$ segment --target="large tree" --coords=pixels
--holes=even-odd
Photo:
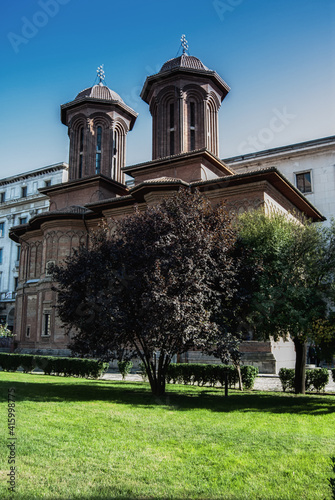
[[[291,216],[277,213],[267,216],[262,212],[242,214],[239,223],[240,244],[249,250],[249,259],[260,266],[261,270],[258,281],[258,289],[254,294],[250,305],[249,320],[259,338],[273,337],[274,339],[291,337],[294,343],[296,352],[295,377],[295,393],[305,393],[306,350],[308,341],[318,341],[323,336],[322,329],[327,331],[327,339],[334,337],[334,316],[332,312],[334,297],[335,251],[335,227],[334,222],[328,227],[303,220],[298,221]]]
[[[141,359],[145,366],[153,394],[163,394],[165,390],[165,375],[173,356],[194,349],[208,350],[210,346],[218,342],[229,350],[245,293],[239,282],[241,278],[241,259],[231,253],[237,239],[229,217],[223,206],[213,209],[208,201],[198,193],[183,190],[144,211],[135,210],[135,214],[114,222],[113,227],[102,230],[95,236],[89,249],[83,247],[63,265],[54,269],[54,277],[58,284],[58,311],[61,319],[68,330],[73,330],[71,347],[75,353],[99,357],[108,360],[135,356]]]

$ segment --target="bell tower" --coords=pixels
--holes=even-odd
[[[128,131],[132,130],[138,114],[124,103],[119,95],[104,85],[104,77],[103,65],[97,69],[99,83],[80,92],[74,100],[61,106],[61,122],[67,126],[70,140],[69,167],[69,180],[74,180],[101,174],[120,183],[124,183],[124,175],[121,169],[125,166],[126,156],[126,138]]]
[[[223,100],[228,93],[230,88],[216,72],[208,69],[199,59],[188,54],[188,46],[184,34],[181,39],[182,45],[182,55],[166,62],[158,73],[147,78],[140,97],[148,104],[152,116],[153,138],[152,156],[153,160],[205,148],[213,154],[219,157],[218,136],[218,112]]]

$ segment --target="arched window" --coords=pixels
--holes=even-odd
[[[82,126],[79,131],[79,160],[78,177],[80,178],[82,177],[83,169],[83,159],[84,139],[84,129]]]
[[[190,101],[189,106],[189,143],[190,151],[196,150],[195,149],[195,122],[196,124],[195,117],[195,102]]]
[[[101,168],[101,155],[102,151],[101,147],[102,141],[102,127],[100,126],[98,126],[96,130],[96,138],[97,136],[96,143],[96,174],[100,174]]]
[[[169,154],[173,156],[175,149],[175,120],[174,103],[170,103],[169,106]]]

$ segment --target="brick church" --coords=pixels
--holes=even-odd
[[[67,347],[68,341],[56,312],[56,293],[52,290],[53,282],[48,270],[50,263],[61,263],[78,245],[87,245],[91,234],[102,220],[111,221],[131,213],[136,205],[144,209],[184,186],[200,190],[214,204],[224,201],[231,211],[237,213],[262,206],[267,213],[274,209],[284,212],[293,211],[304,214],[315,221],[324,220],[322,216],[297,189],[274,167],[237,174],[219,158],[218,130],[218,113],[222,102],[231,89],[215,71],[209,69],[197,58],[188,54],[185,46],[182,55],[166,62],[158,73],[147,77],[140,97],[148,104],[152,119],[152,160],[139,164],[126,166],[126,140],[136,121],[137,113],[126,104],[118,94],[103,84],[104,76],[101,70],[99,83],[78,93],[74,100],[61,106],[61,121],[68,129],[70,145],[68,182],[39,189],[50,201],[49,211],[37,214],[28,223],[11,228],[10,238],[21,245],[21,250],[14,331],[19,350],[25,352],[43,351],[47,353],[68,354]],[[285,347],[269,342],[247,342],[241,346],[246,361],[253,360],[265,372],[279,371],[281,358],[285,357]],[[133,180],[125,183],[126,174]],[[282,347],[282,354],[275,357]]]

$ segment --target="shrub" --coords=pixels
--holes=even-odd
[[[98,360],[94,360],[77,358],[55,357],[49,356],[41,356],[17,354],[10,354],[0,353],[0,365],[4,371],[16,371],[21,365],[24,372],[32,371],[33,368],[37,367],[43,370],[46,375],[56,374],[57,375],[72,376],[97,378],[108,369],[109,364]]]
[[[15,372],[19,367],[21,364],[20,356],[16,354],[14,354],[0,353],[0,364],[3,370],[6,371],[11,371]]]
[[[335,382],[335,368],[331,370],[333,382]]]
[[[252,389],[254,385],[255,380],[260,370],[256,367],[248,365],[244,365],[242,366],[241,367],[241,371],[242,381],[244,388],[248,389]]]
[[[36,363],[34,355],[24,354],[20,354],[20,365],[25,373],[27,373],[32,372],[36,365]]]
[[[306,370],[306,374],[305,385],[306,390],[312,390],[314,389],[319,392],[322,390],[324,390],[329,380],[329,371],[325,368],[317,368],[315,369]],[[279,375],[283,390],[284,392],[286,389],[294,391],[295,369],[281,368],[279,372]]]
[[[318,392],[322,390],[324,391],[327,384],[328,384],[329,380],[329,373],[327,369],[325,368],[317,368],[313,370],[309,370],[310,385]]]
[[[279,371],[279,376],[282,386],[282,388],[284,392],[288,389],[289,390],[294,390],[294,385],[295,371],[294,369],[286,368],[281,368]]]
[[[130,372],[133,366],[133,365],[132,361],[119,361],[117,362],[118,368],[122,376],[123,381]]]
[[[183,363],[169,365],[166,378],[167,383],[172,383],[195,384],[202,386],[208,384],[212,386],[219,384],[223,387],[225,384],[226,374],[228,377],[228,381],[229,387],[235,387],[238,381],[238,376],[236,368],[231,365],[191,364]],[[258,368],[251,366],[242,366],[241,369],[242,381],[245,388],[250,389],[253,387],[255,378],[258,374]]]

